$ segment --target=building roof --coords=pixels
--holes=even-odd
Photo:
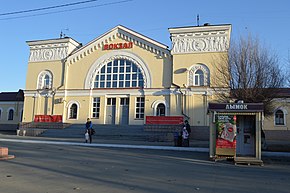
[[[290,98],[290,88],[277,88],[276,91],[279,97],[282,98]]]
[[[68,58],[68,60],[71,64],[83,57],[99,49],[103,49],[103,45],[108,44],[109,44],[114,41],[117,37],[124,40],[128,42],[132,42],[135,45],[143,48],[155,53],[159,55],[164,55],[168,56],[170,55],[170,51],[168,50],[168,46],[161,43],[146,36],[141,34],[121,25],[118,25],[105,33],[94,39],[85,45],[73,51]]]
[[[24,95],[23,90],[19,89],[19,91],[17,92],[0,92],[0,102],[7,101],[24,101]]]

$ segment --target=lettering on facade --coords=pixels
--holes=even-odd
[[[220,52],[227,51],[229,47],[229,37],[228,37],[225,32],[224,35],[210,35],[201,37],[191,36],[185,34],[181,36],[173,36],[172,39],[172,53],[187,53],[208,52]]]
[[[120,43],[106,44],[103,46],[103,50],[108,50],[123,49],[129,49],[133,47],[133,42],[127,42],[129,43],[124,42],[126,43]]]
[[[30,50],[30,54],[29,61],[32,62],[44,61],[59,60],[64,59],[67,55],[68,51],[68,47],[59,47],[49,48],[50,47],[46,48],[32,49]]]
[[[248,105],[246,104],[227,104],[226,106],[226,110],[248,110]]]

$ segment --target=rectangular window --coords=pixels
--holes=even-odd
[[[135,114],[135,118],[138,119],[144,119],[144,115],[145,101],[145,97],[137,97],[136,99]]]
[[[129,104],[129,98],[121,98],[120,101],[120,105],[123,106],[128,106]]]
[[[107,105],[110,106],[115,106],[116,104],[116,98],[107,98]]]
[[[111,73],[112,72],[112,68],[108,66],[107,67],[107,73]]]
[[[118,82],[117,81],[113,81],[113,85],[112,86],[113,88],[117,88],[117,84]]]
[[[99,118],[100,114],[100,97],[97,97],[93,98],[93,110],[92,117],[95,118]]]

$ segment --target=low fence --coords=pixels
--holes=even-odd
[[[72,124],[67,123],[57,122],[21,122],[19,125],[19,129],[35,128],[36,130],[36,128],[41,129],[63,129],[67,127]]]
[[[146,116],[146,125],[179,125],[183,124],[184,120],[183,116]]]
[[[181,129],[183,124],[183,116],[146,116],[146,123],[144,126],[144,131],[154,132],[156,133],[160,133],[160,136],[158,140],[171,141],[173,140],[174,133],[179,132],[180,132]],[[162,138],[166,138],[166,140],[164,139]]]
[[[34,120],[34,122],[51,122],[49,123],[54,122],[62,122],[62,115],[35,115]]]

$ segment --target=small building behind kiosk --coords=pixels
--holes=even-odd
[[[261,159],[261,135],[263,115],[263,103],[209,103],[208,107],[210,118],[210,158],[214,160],[225,158],[234,158],[235,163],[258,164],[262,165],[263,163]]]

